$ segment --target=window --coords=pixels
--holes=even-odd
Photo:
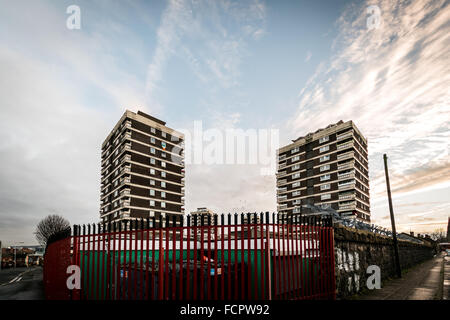
[[[150,158],[150,164],[154,164],[153,165],[155,164],[155,159],[154,158]]]
[[[151,189],[149,191],[150,196],[155,196],[155,190]]]
[[[167,153],[163,152],[161,154],[162,157],[166,158],[166,154]]]
[[[167,135],[166,132],[161,132],[162,136],[162,137],[166,138]]]
[[[161,183],[161,187],[164,188],[166,187],[166,183],[162,181]]]
[[[324,194],[322,195],[321,196],[321,200],[331,199],[331,194]]]
[[[165,178],[166,176],[166,172],[162,171],[161,172],[161,177]]]
[[[292,188],[295,188],[300,186],[300,182],[296,182],[292,184]]]
[[[150,141],[152,144],[155,144],[155,139],[156,138],[152,137],[151,136]]]
[[[322,172],[330,169],[330,165],[324,165],[320,167],[320,172]]]
[[[323,143],[329,141],[329,136],[324,136],[326,137],[323,137],[319,139],[319,143]]]
[[[166,208],[166,203],[165,202],[161,202],[161,208]]]
[[[291,154],[293,154],[299,151],[299,150],[298,146],[297,148],[295,148],[291,150]]]
[[[165,167],[164,168],[166,167],[166,162],[162,161],[161,162],[161,167]]]
[[[155,170],[154,169],[150,169],[150,173],[151,175],[155,175]]]
[[[297,164],[292,167],[292,171],[294,171],[300,169],[300,164]]]
[[[151,127],[150,131],[151,129],[151,133],[155,134],[156,132],[155,128]]]
[[[291,203],[294,205],[296,205],[301,204],[301,200],[299,199],[295,200]]]
[[[299,191],[294,191],[292,194],[292,196],[299,196],[301,193],[301,191],[297,190]]]
[[[155,206],[155,201],[154,200],[150,200],[150,206]]]
[[[329,203],[325,203],[327,204],[321,204],[321,208],[324,209],[326,209],[331,208],[331,204]]]
[[[326,190],[330,189],[330,184],[325,184],[320,186],[320,190]]]
[[[292,175],[292,179],[300,178],[300,173],[296,173]]]
[[[154,148],[150,148],[150,152],[153,154],[155,154],[155,149]]]
[[[300,213],[301,212],[301,208],[297,208],[299,207],[293,209],[293,213]]]
[[[117,189],[114,193],[114,197],[116,197],[118,195],[118,191]]]
[[[299,160],[301,158],[298,156],[294,156],[291,160],[291,162],[294,162]]]
[[[150,179],[150,185],[154,185],[153,186],[155,185],[155,180]]]
[[[330,179],[330,175],[328,174],[326,175],[324,175],[320,177],[320,181],[325,181]]]
[[[162,198],[166,198],[166,192],[161,192],[161,196]]]
[[[320,157],[320,162],[328,161],[330,158],[330,157],[331,156],[328,155]]]
[[[320,153],[324,152],[329,150],[329,145],[325,146],[320,148]]]

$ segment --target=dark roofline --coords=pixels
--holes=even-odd
[[[156,122],[165,126],[166,124],[167,123],[163,121],[149,115],[141,111],[138,111],[137,114],[147,118],[151,120]]]

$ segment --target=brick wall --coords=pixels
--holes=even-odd
[[[380,267],[382,281],[396,275],[395,268],[393,241],[391,238],[359,230],[352,229],[341,226],[337,226],[334,230],[335,240],[336,278],[337,298],[344,299],[359,292],[366,287],[367,278],[371,275],[366,273],[368,265],[376,265]],[[400,261],[402,269],[409,268],[417,264],[433,257],[436,252],[435,246],[429,243],[419,244],[411,241],[399,240],[399,249]]]

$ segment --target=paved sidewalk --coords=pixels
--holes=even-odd
[[[450,256],[445,256],[444,259],[444,277],[443,282],[444,280],[443,287],[443,300],[450,300]]]
[[[444,254],[440,253],[435,257],[412,268],[408,272],[403,274],[401,279],[394,279],[386,282],[382,288],[378,290],[374,290],[360,296],[358,299],[363,300],[431,300],[435,299],[441,285],[441,272],[443,265]]]

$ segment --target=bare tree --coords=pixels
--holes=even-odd
[[[49,215],[38,223],[35,234],[36,238],[41,245],[46,245],[49,238],[61,232],[69,229],[70,225],[69,221],[62,217],[58,215]]]
[[[434,232],[430,233],[430,236],[432,240],[439,242],[445,242],[447,237],[446,236],[446,232],[445,234],[444,229],[440,228],[441,229],[436,229]]]

